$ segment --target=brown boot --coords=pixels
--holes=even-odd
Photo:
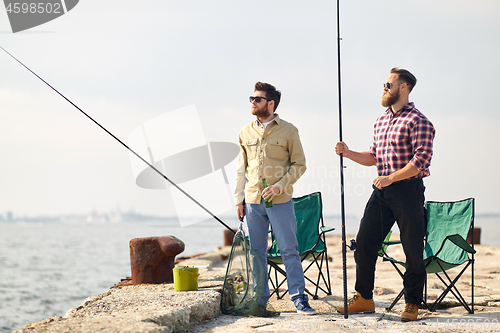
[[[365,299],[358,293],[357,293],[349,300],[348,305],[348,314],[359,313],[374,313],[375,311],[375,305],[373,299]],[[337,310],[339,313],[344,314],[344,307],[342,306],[343,307],[338,307]]]
[[[416,304],[406,303],[405,309],[401,316],[401,321],[405,322],[412,321],[416,320],[418,316],[418,307]]]

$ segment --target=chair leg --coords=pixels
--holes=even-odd
[[[304,278],[306,279],[315,286],[315,293],[313,294],[308,292],[313,298],[314,299],[318,299],[318,289],[320,289],[319,285],[320,283],[321,273],[322,275],[321,267],[317,262],[318,258],[322,255],[320,255],[317,257],[313,254],[312,253],[313,259],[311,262],[304,271]],[[308,270],[315,262],[317,267],[319,271],[317,280],[313,281],[305,275]],[[324,291],[322,288],[321,289]]]
[[[282,281],[280,283],[278,280],[278,273],[276,269],[275,272],[276,290],[277,299],[283,299],[283,298],[286,294],[288,291],[287,289],[281,296],[279,293],[279,289],[286,281],[286,273],[284,276]]]
[[[443,273],[449,281],[447,283],[437,272],[436,275],[446,287],[446,288],[443,292],[433,304],[431,308],[434,312],[437,307],[443,300],[450,291],[453,295],[459,302],[468,312],[472,314],[473,312],[461,294],[458,290],[455,283],[459,280],[462,275],[471,264],[471,261],[469,261],[459,274],[452,280],[443,268],[439,262],[437,262],[441,269]]]
[[[388,308],[386,308],[387,311],[391,311],[392,309],[398,302],[402,297],[404,294],[404,287],[401,291]],[[402,279],[404,279],[404,275],[394,262],[390,261],[390,262],[398,273]]]
[[[319,271],[318,270],[318,275],[317,280],[315,286],[316,286],[315,290],[315,294],[313,297],[313,299],[318,299],[318,293],[319,285],[321,280],[322,272],[321,270],[323,261],[322,263],[323,258],[321,253],[318,257],[317,257],[313,255],[314,261],[315,261]],[[318,267],[317,260],[320,256],[321,258],[321,263]]]
[[[404,279],[404,275],[394,262],[391,261],[390,263],[391,263],[398,273],[402,279]]]
[[[272,276],[272,271],[273,267],[271,266],[269,266],[268,275],[268,279],[271,284],[273,289],[272,293],[270,293],[270,297],[277,293],[277,287],[276,289],[277,281],[275,285],[275,281],[274,283]]]
[[[431,309],[429,305],[428,306],[427,298],[428,292],[427,277],[427,273],[425,277],[425,281],[424,288],[425,288],[424,293],[424,299],[423,303],[427,309],[427,310],[431,311]]]
[[[326,294],[331,296],[331,286],[329,274],[328,263],[324,264],[327,268],[327,278],[325,278],[323,271],[323,261],[327,256],[325,251],[316,256],[316,255],[312,254],[313,258],[312,262],[304,269],[304,275],[314,263],[318,269],[318,276],[316,281],[313,281],[305,275],[303,277],[316,287],[314,295],[311,292],[310,294],[314,299],[318,299],[318,291],[320,290]],[[323,281],[326,289],[321,286],[321,281]]]
[[[316,259],[313,254],[313,258],[314,260],[310,262],[308,266],[303,270],[304,275],[304,279],[308,281],[316,287],[315,292],[314,294],[305,288],[305,291],[314,299],[318,299],[317,292],[318,294],[318,285],[319,283],[312,280],[308,277],[305,274],[314,263]],[[305,259],[304,257],[303,261]]]
[[[427,304],[427,295],[428,293],[427,286],[428,288],[427,283],[427,275],[426,273],[424,288],[424,303]]]
[[[325,261],[327,276],[328,283],[327,286],[328,291],[327,295],[332,295],[331,286],[331,281],[329,271],[328,257],[327,252],[325,247],[325,257],[326,263]]]
[[[391,311],[393,307],[397,304],[404,294],[404,287],[401,291],[388,308],[386,308],[387,311]],[[433,311],[427,302],[427,275],[425,279],[424,290],[424,299],[423,303],[426,308],[430,311]],[[404,279],[404,275],[394,262],[391,261],[391,263],[396,270],[399,274],[402,279]]]
[[[320,289],[328,295],[332,295],[331,288],[331,283],[329,271],[328,258],[326,243],[326,238],[324,233],[322,236],[322,240],[325,245],[325,247],[324,251],[320,254],[321,258],[321,261],[319,269],[318,283],[317,285],[319,288],[319,275],[322,278],[324,283],[327,290],[326,291],[322,289]],[[325,260],[325,262],[327,278],[325,279],[322,268],[323,268],[323,260]]]
[[[391,304],[388,308],[386,308],[387,311],[391,311],[392,309],[398,302],[402,297],[404,294],[404,288],[403,288],[398,295]]]
[[[474,257],[474,253],[472,253],[472,260],[471,258],[472,265],[471,270],[472,268],[471,283],[471,290],[472,306],[472,310],[471,314],[474,314],[474,264],[475,260]],[[472,245],[474,249],[474,242],[472,242]],[[472,235],[475,235],[473,234],[474,230],[472,230]],[[474,225],[471,226],[474,227]]]
[[[268,260],[269,270],[268,272],[269,280],[274,289],[274,291],[269,295],[271,296],[276,293],[278,299],[282,299],[285,296],[286,292],[282,295],[279,294],[279,289],[283,284],[286,280],[286,271],[281,268],[278,264]],[[284,275],[284,280],[280,283],[278,279],[278,271],[283,277]],[[273,268],[274,270],[274,280],[273,282],[272,273],[271,275]]]
[[[474,256],[476,251],[474,249],[474,219],[472,219],[471,227],[472,239],[471,245],[473,250],[471,256],[473,257],[468,260],[471,262],[472,268],[471,266],[472,271],[471,280],[471,288],[472,308],[472,312],[470,313],[474,314],[474,268],[475,258]],[[473,203],[473,207],[474,209],[474,205]]]
[[[327,253],[326,250],[317,257],[321,257],[320,261],[320,265],[316,264],[317,265],[319,270],[318,279],[317,290],[318,288],[320,289],[328,295],[331,295],[331,283],[329,274],[328,259]],[[325,277],[323,273],[323,262],[325,262],[327,278],[325,280]],[[320,277],[325,285],[326,290],[320,287]]]
[[[319,299],[318,294],[319,290],[328,295],[332,295],[331,286],[331,281],[329,273],[328,259],[326,250],[318,255],[312,254],[313,259],[302,272],[304,272],[304,279],[308,281],[315,286],[314,294],[306,288],[305,292],[310,295],[314,299]],[[274,289],[270,296],[276,294],[278,299],[282,299],[288,292],[288,289],[282,294],[280,294],[279,289],[287,280],[286,271],[277,264],[268,260],[269,269],[268,274],[270,283]],[[315,282],[305,275],[305,274],[315,263],[318,270],[318,277]],[[326,278],[323,269],[323,260],[326,260],[325,267],[326,265]],[[283,276],[283,280],[280,282],[278,278],[279,273]],[[307,256],[306,254],[301,260],[302,263]],[[325,288],[321,287],[321,281],[323,281]],[[274,274],[271,273],[274,269]]]
[[[442,272],[448,277],[449,281],[449,284],[440,276],[436,273],[436,274],[441,281],[446,287],[446,288],[443,292],[433,304],[431,308],[432,310],[430,311],[435,311],[437,307],[444,299],[448,293],[450,291],[457,300],[468,312],[472,314],[473,313],[472,311],[461,294],[456,287],[455,284],[458,280],[458,277],[452,281],[451,280],[445,272]]]

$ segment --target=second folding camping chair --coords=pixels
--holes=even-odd
[[[474,199],[470,198],[456,202],[438,202],[430,201],[425,203],[427,214],[427,233],[423,256],[427,274],[435,274],[443,284],[445,289],[437,298],[435,302],[429,306],[427,302],[427,281],[424,298],[424,304],[430,311],[435,311],[437,307],[450,292],[469,313],[474,313],[474,253],[474,241],[470,246],[466,241],[469,230],[474,231]],[[457,282],[471,265],[471,308],[467,303],[456,286]],[[383,261],[389,261],[403,278],[403,274],[396,264],[404,267],[404,263],[389,256],[386,251],[387,244],[383,244]],[[447,272],[449,269],[465,265],[452,279]],[[404,293],[403,289],[387,310],[391,310]],[[396,242],[390,242],[390,246]]]
[[[314,293],[306,289],[305,291],[315,299],[318,299],[318,289],[331,296],[331,287],[328,264],[328,258],[325,237],[325,233],[334,230],[334,228],[324,226],[322,211],[321,192],[316,192],[299,198],[293,199],[297,228],[296,232],[298,243],[298,249],[301,261],[311,260],[304,269],[304,275],[305,279],[314,285],[315,289]],[[270,295],[276,294],[278,299],[282,299],[288,291],[288,289],[280,294],[280,289],[286,281],[286,271],[279,266],[283,263],[276,240],[272,236],[272,245],[269,250],[267,256],[269,264],[269,280],[274,290]],[[315,267],[319,270],[315,281],[306,275],[311,267]]]

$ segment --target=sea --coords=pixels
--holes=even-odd
[[[132,238],[173,235],[185,242],[185,251],[178,256],[188,256],[211,251],[223,245],[225,227],[215,221],[202,222],[182,228],[176,223],[141,220],[140,222],[112,223],[13,222],[0,222],[0,332],[11,332],[30,323],[54,316],[63,316],[70,308],[78,306],[88,297],[107,292],[110,287],[131,275],[129,242]],[[500,246],[500,216],[477,216],[476,227],[481,227],[481,245]],[[353,216],[345,218],[345,233],[350,236],[355,235],[360,220]],[[325,225],[335,227],[334,234],[341,234],[341,222],[339,217],[325,217]],[[237,223],[228,223],[231,228],[237,228]]]

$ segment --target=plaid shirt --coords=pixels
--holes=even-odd
[[[429,169],[433,152],[433,141],[435,134],[435,129],[431,122],[415,107],[413,102],[406,105],[394,115],[390,107],[386,111],[383,115],[378,118],[374,126],[374,139],[369,151],[372,156],[376,159],[376,163],[379,176],[387,176],[401,169],[410,163],[421,172],[413,178],[423,178],[430,175]]]

